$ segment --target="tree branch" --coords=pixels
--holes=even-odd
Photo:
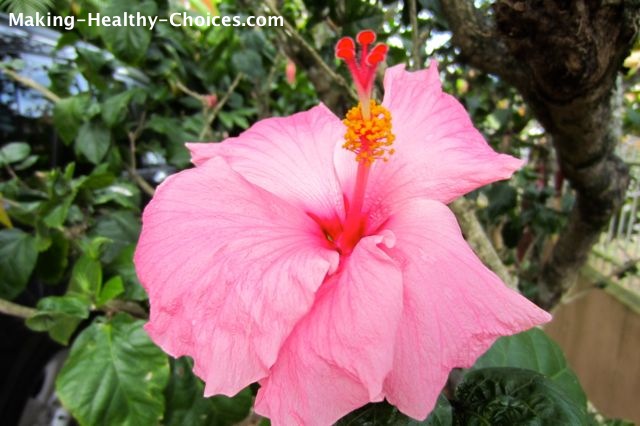
[[[475,210],[469,201],[462,197],[453,202],[449,206],[455,214],[467,241],[485,265],[498,275],[510,288],[517,290],[517,280],[513,274],[510,274],[498,255],[475,214]]]
[[[408,0],[409,4],[409,10],[411,26],[412,36],[412,60],[413,64],[412,69],[415,70],[419,69],[422,65],[421,57],[420,52],[420,38],[418,21],[416,0]]]
[[[2,72],[10,78],[15,81],[42,94],[45,98],[54,103],[59,102],[61,98],[50,90],[31,79],[23,76],[5,67],[0,67],[0,72]]]

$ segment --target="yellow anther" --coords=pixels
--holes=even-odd
[[[370,165],[376,159],[388,160],[390,155],[394,154],[394,149],[390,148],[394,141],[395,137],[391,131],[391,114],[387,109],[372,100],[370,102],[370,120],[364,119],[360,103],[348,111],[343,122],[347,127],[343,148],[351,151],[356,154],[356,161],[361,162],[365,162]]]

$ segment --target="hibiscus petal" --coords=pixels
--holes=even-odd
[[[406,414],[418,419],[425,418],[434,405],[451,369],[455,367],[470,367],[480,355],[488,349],[499,336],[514,334],[550,320],[551,316],[514,291],[506,287],[497,276],[483,265],[463,239],[455,218],[447,207],[436,201],[412,201],[393,214],[386,226],[397,236],[397,243],[389,254],[402,265],[404,288],[404,308],[397,336],[394,366],[385,383],[384,391],[388,400]]]
[[[215,158],[196,168],[184,171],[170,177],[158,188],[155,196],[144,211],[142,231],[134,258],[138,276],[149,295],[151,311],[146,330],[154,341],[173,356],[189,355],[195,359],[195,373],[206,381],[205,393],[233,395],[247,385],[264,377],[275,361],[280,347],[295,325],[311,309],[315,293],[327,275],[336,269],[339,259],[335,251],[330,250],[319,226],[304,213],[248,182],[230,168],[222,158]]]
[[[286,117],[278,117],[261,120],[238,137],[228,139],[220,143],[191,143],[186,145],[191,151],[193,161],[197,166],[213,156],[223,156],[232,168],[251,182],[306,211],[315,212],[327,212],[327,216],[343,217],[344,213],[342,190],[339,185],[333,166],[333,154],[336,144],[342,144],[345,131],[344,124],[327,108],[322,104],[309,110]]]
[[[319,290],[315,304],[309,314],[299,323],[283,346],[270,375],[262,381],[255,405],[256,412],[271,418],[273,425],[330,425],[349,412],[371,401],[381,401],[383,382],[392,365],[394,343],[402,306],[402,288],[401,273],[393,261],[379,248],[377,244],[393,245],[392,235],[367,237],[360,241],[350,256],[344,259],[340,271],[329,279]]]
[[[413,198],[435,199],[447,204],[462,195],[489,183],[508,178],[524,163],[520,160],[494,151],[474,127],[465,109],[456,99],[442,91],[436,65],[432,64],[428,69],[415,72],[406,72],[403,65],[391,67],[385,73],[384,85],[385,91],[383,104],[392,114],[392,130],[396,137],[394,144],[395,153],[385,162],[378,161],[373,164],[368,183],[368,196],[365,202],[365,208],[370,214],[384,218],[394,206]],[[355,177],[353,155],[338,147],[334,161],[346,193],[351,194]]]

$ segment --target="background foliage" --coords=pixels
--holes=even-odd
[[[172,2],[165,0],[57,0],[49,2],[5,2],[1,4],[31,12],[48,8],[56,15],[83,17],[90,12],[112,15],[134,12],[163,17],[186,8],[191,14],[258,15],[282,13],[290,28],[176,27],[160,24],[152,30],[136,27],[114,28],[90,26],[80,23],[71,31],[43,32],[46,43],[35,42],[32,33],[14,32],[2,53],[0,186],[0,298],[22,305],[3,304],[3,309],[24,318],[27,328],[48,334],[57,345],[46,347],[50,355],[67,346],[70,350],[54,386],[62,404],[80,424],[177,424],[230,425],[249,417],[254,387],[233,397],[202,398],[203,384],[193,376],[189,359],[170,359],[150,341],[141,328],[148,311],[146,296],[135,275],[132,258],[140,226],[140,214],[155,185],[171,173],[190,166],[184,141],[218,141],[241,132],[258,119],[304,110],[325,99],[317,66],[305,68],[303,63],[289,79],[295,65],[282,48],[296,36],[338,75],[347,75],[333,58],[333,46],[338,37],[373,27],[391,47],[387,62],[423,67],[428,59],[438,59],[446,90],[463,101],[476,124],[496,149],[528,159],[528,164],[512,181],[494,184],[469,196],[504,262],[520,279],[521,291],[530,295],[536,289],[528,284],[537,273],[546,246],[564,222],[573,197],[562,189],[549,141],[514,90],[497,80],[458,63],[437,1],[419,0],[415,16],[399,1],[384,0],[379,2],[288,0],[275,7],[257,2],[211,1]],[[588,413],[586,396],[559,348],[537,329],[501,340],[468,372],[461,372],[447,386],[434,413],[424,422],[411,421],[386,404],[372,404],[347,416],[340,424],[438,425],[453,424],[541,424],[563,418],[569,424],[607,422]],[[627,77],[624,122],[628,130],[638,131],[636,76]],[[330,102],[340,114],[350,104]]]

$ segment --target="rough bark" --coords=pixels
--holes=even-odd
[[[470,0],[440,0],[453,33],[453,41],[461,50],[462,58],[481,70],[498,75],[518,89],[538,119],[552,137],[561,170],[576,192],[576,202],[566,227],[560,234],[550,257],[544,263],[538,284],[539,290],[538,303],[545,308],[552,308],[571,285],[602,230],[623,201],[629,179],[627,167],[614,153],[619,128],[613,115],[613,106],[616,78],[637,31],[640,9],[637,0],[621,0],[497,0],[493,6],[493,21],[483,18]]]

